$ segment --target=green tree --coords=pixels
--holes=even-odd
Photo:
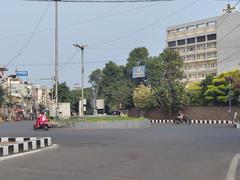
[[[101,84],[99,90],[99,94],[103,97],[104,97],[106,104],[111,106],[113,108],[120,109],[118,108],[126,107],[128,102],[128,99],[132,92],[131,85],[124,75],[124,66],[119,66],[114,63],[115,62],[109,61],[105,66],[103,70],[103,76]]]
[[[58,84],[58,101],[61,102],[70,102],[70,89],[67,85],[66,82],[65,82]],[[55,85],[54,88],[53,88],[51,93],[50,94],[51,97],[53,92],[53,97],[55,97]]]
[[[94,92],[93,96],[97,98],[100,86],[101,86],[102,81],[103,77],[103,73],[102,70],[98,69],[94,71],[93,71],[89,77],[89,83],[91,83],[93,90],[93,94]]]
[[[205,93],[207,90],[209,85],[211,85],[213,80],[213,75],[207,75],[205,79],[201,81],[200,86],[201,87],[200,92],[199,104],[202,105],[208,105],[209,102],[210,101],[205,98]]]
[[[226,104],[228,98],[228,94],[229,88],[227,82],[222,78],[215,77],[212,82],[212,84],[208,86],[206,92],[204,93],[205,97],[205,98],[208,102],[208,104],[215,105],[222,105]]]
[[[4,99],[5,95],[5,92],[2,86],[0,84],[0,107],[4,104],[5,100],[5,97]]]
[[[147,49],[144,47],[134,48],[129,54],[129,57],[127,58],[127,62],[125,70],[125,74],[128,79],[131,80],[132,78],[132,69],[134,66],[145,65],[146,65],[146,61],[148,60],[149,53]]]
[[[159,56],[157,57],[150,57],[148,61],[146,62],[147,76],[147,80],[149,84],[153,88],[157,88],[161,85],[160,83],[163,77],[163,65],[161,59],[161,57]]]
[[[134,48],[129,54],[129,57],[128,57],[126,66],[129,68],[131,68],[135,66],[145,64],[145,63],[148,59],[149,54],[148,50],[144,47]]]
[[[168,112],[169,118],[176,112],[180,109],[181,109],[184,104],[184,100],[185,94],[184,87],[181,81],[183,76],[183,69],[182,71],[183,62],[178,52],[174,50],[169,49],[165,49],[160,55],[160,56],[162,63],[162,67],[163,73],[162,79],[160,82],[160,86],[156,89],[156,93],[158,104],[164,109]]]
[[[200,105],[202,104],[201,97],[201,87],[199,82],[195,82],[195,83],[188,84],[186,87],[186,96],[188,97],[187,102],[189,102],[189,105]]]
[[[149,87],[147,86],[143,86],[145,85],[141,84],[137,87],[136,87],[133,93],[133,100],[136,107],[142,110],[146,110],[152,108],[154,104],[155,100],[154,94],[153,90]],[[143,116],[143,114],[140,115]]]
[[[207,101],[209,105],[227,105],[227,103],[231,98],[233,105],[237,105],[238,103],[240,93],[239,92],[237,86],[238,88],[238,82],[240,79],[240,71],[238,70],[234,71],[223,73],[213,78],[211,84],[207,86],[204,96]]]
[[[79,102],[81,98],[81,90],[79,89],[73,89],[75,90],[71,90],[69,96],[70,101],[71,103],[70,108],[71,106],[71,112],[76,113],[80,112],[79,111]]]

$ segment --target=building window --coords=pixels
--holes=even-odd
[[[171,50],[176,51],[177,51],[177,48],[175,47],[170,47]]]
[[[195,74],[190,74],[188,75],[189,79],[193,79],[197,77],[197,75]]]
[[[201,44],[197,45],[197,50],[204,50],[205,48],[205,44]]]
[[[204,23],[200,24],[199,25],[198,23],[197,28],[202,28],[206,27],[206,24]]]
[[[189,26],[188,25],[187,30],[194,30],[195,28],[194,24],[193,26]]]
[[[212,76],[216,76],[218,74],[215,72],[210,74],[214,75]]]
[[[181,56],[182,61],[185,61],[185,56]]]
[[[198,69],[202,69],[207,68],[207,64],[199,64],[198,67]]]
[[[185,45],[185,39],[181,39],[183,40],[178,40],[177,42],[178,46],[183,45]]]
[[[192,66],[188,66],[188,70],[195,70],[196,69],[196,65],[190,65]]]
[[[217,56],[217,52],[211,52],[207,53],[208,60],[209,59],[216,58]]]
[[[206,54],[204,53],[200,53],[202,54],[197,54],[197,59],[205,59],[206,58]]]
[[[168,34],[175,33],[175,30],[168,30]]]
[[[183,26],[182,28],[178,28],[177,31],[181,32],[185,31],[185,28]]]
[[[197,42],[205,42],[206,41],[206,37],[204,36],[200,36],[198,37],[197,38]]]
[[[213,43],[208,43],[207,46],[208,49],[216,48],[216,42],[211,42]]]
[[[211,68],[216,67],[216,63],[209,63],[209,67]]]
[[[209,41],[216,40],[217,36],[216,34],[209,34],[211,35],[207,35],[207,40]]]
[[[188,55],[187,57],[187,61],[190,61],[195,60],[195,55]]]
[[[187,70],[188,70],[188,66],[184,66],[184,69]]]
[[[214,21],[206,23],[209,25],[207,26],[215,26],[216,25],[216,21]]]
[[[199,73],[198,76],[198,78],[204,78],[205,76],[205,74],[201,73]]]
[[[187,52],[195,51],[195,46],[188,46],[187,48]]]
[[[176,46],[176,41],[172,41],[168,42],[168,47],[172,47]]]
[[[184,53],[185,51],[185,47],[180,47],[182,48],[178,48],[178,52],[180,53]]]
[[[187,40],[187,44],[191,44],[195,43],[195,37],[191,38],[188,38]]]

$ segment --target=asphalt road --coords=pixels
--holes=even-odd
[[[79,129],[75,128],[51,129],[48,132],[42,131],[33,132],[32,128],[32,122],[21,122],[17,123],[5,123],[0,125],[0,136],[51,136],[54,144],[59,144],[58,149],[44,151],[3,161],[0,161],[0,179],[3,180],[70,180],[169,180],[225,180],[230,163],[235,154],[240,152],[240,130],[230,126],[220,125],[191,125],[155,124],[150,127],[135,129]]]

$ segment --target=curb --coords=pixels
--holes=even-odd
[[[194,124],[234,124],[234,121],[230,120],[191,120],[191,123]],[[150,121],[152,124],[157,123],[173,123],[173,120],[150,120]]]
[[[226,180],[239,180],[239,172],[238,172],[240,160],[240,153],[239,153],[235,155],[232,160],[230,164],[226,178]]]
[[[25,152],[33,150],[41,149],[47,147],[52,146],[51,138],[49,137],[40,137],[42,138],[34,137],[29,137],[31,138],[25,137],[1,137],[0,140],[0,157],[16,154]]]

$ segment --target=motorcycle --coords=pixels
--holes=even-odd
[[[48,120],[47,119],[43,120],[39,117],[38,117],[35,122],[33,128],[34,132],[35,131],[38,129],[42,129],[46,131],[48,131],[49,125]]]
[[[191,120],[188,116],[184,115],[182,119],[181,119],[178,117],[175,118],[173,122],[174,122],[174,124],[186,123],[186,124],[190,125],[191,124]]]

